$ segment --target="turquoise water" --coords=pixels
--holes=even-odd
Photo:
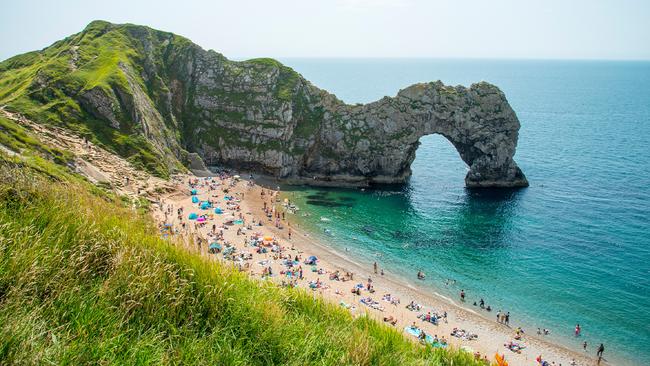
[[[348,103],[373,101],[415,82],[441,79],[445,83],[467,85],[484,79],[502,88],[522,123],[516,159],[532,185],[520,191],[467,191],[463,186],[466,167],[450,143],[440,136],[423,137],[413,167],[413,176],[407,185],[367,191],[354,190],[298,188],[292,193],[302,210],[313,214],[305,219],[322,230],[331,230],[331,244],[340,250],[347,248],[355,260],[370,263],[377,260],[381,266],[410,279],[420,267],[429,275],[423,285],[455,298],[462,287],[468,294],[469,304],[481,297],[494,308],[512,312],[512,323],[533,331],[538,327],[550,328],[552,338],[561,339],[577,350],[585,339],[592,355],[600,341],[606,345],[605,358],[626,364],[650,364],[650,150],[650,62],[510,61],[456,60],[390,60],[282,59],[315,84],[330,91]],[[576,322],[583,326],[583,336],[577,339],[571,335]],[[457,279],[456,285],[445,287],[443,281],[448,278]]]

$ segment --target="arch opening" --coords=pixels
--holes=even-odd
[[[415,153],[415,158],[410,167],[412,173],[408,184],[417,185],[432,185],[446,187],[454,186],[455,187],[462,185],[470,167],[464,162],[456,148],[446,137],[440,134],[430,134],[421,137],[419,140],[419,145]],[[437,169],[430,169],[433,165]]]

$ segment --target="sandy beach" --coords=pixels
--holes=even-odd
[[[589,353],[571,349],[551,342],[536,333],[536,329],[525,329],[517,334],[518,324],[505,325],[497,322],[497,309],[476,311],[461,303],[460,298],[450,299],[435,293],[428,293],[417,287],[415,273],[413,283],[387,271],[382,275],[382,268],[363,265],[328,247],[324,240],[315,236],[297,223],[297,218],[281,198],[281,193],[246,179],[227,177],[199,178],[189,175],[174,177],[173,190],[160,196],[158,205],[154,205],[153,214],[163,233],[191,250],[214,259],[232,263],[259,280],[271,280],[282,286],[297,286],[346,308],[355,316],[369,315],[403,332],[416,342],[418,337],[407,334],[405,328],[414,325],[441,343],[464,349],[492,362],[496,353],[503,355],[510,365],[537,365],[539,356],[550,365],[595,365],[598,361],[592,356],[593,344]],[[219,243],[219,253],[209,253],[210,243]],[[319,258],[314,266],[305,263],[311,255]],[[198,214],[202,223],[187,218],[191,213]],[[205,201],[211,202],[209,209],[202,209],[198,206]],[[523,348],[513,347],[514,351],[505,346],[511,342]],[[435,322],[423,321],[429,312]],[[196,190],[196,197],[192,203],[191,188]],[[417,307],[411,310],[406,307],[413,302]],[[221,209],[221,214],[214,213],[217,207]],[[351,291],[359,286],[358,294]],[[226,256],[222,255],[224,250],[230,253]],[[290,269],[287,262],[293,265]]]

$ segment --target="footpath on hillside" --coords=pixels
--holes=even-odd
[[[158,192],[162,192],[174,189],[173,185],[167,181],[136,168],[126,160],[111,152],[63,128],[34,122],[19,114],[10,112],[0,106],[0,115],[5,117],[19,124],[34,134],[43,142],[53,147],[71,152],[74,156],[74,171],[87,178],[90,182],[101,185],[106,185],[119,194],[135,199],[142,197],[152,200]]]

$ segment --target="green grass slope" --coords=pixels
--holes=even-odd
[[[322,106],[312,110],[304,88],[295,89],[304,80],[297,72],[273,59],[263,58],[237,62],[231,61],[214,51],[205,51],[184,37],[138,25],[92,21],[82,32],[72,35],[41,50],[15,56],[0,63],[0,107],[23,114],[35,122],[52,124],[70,129],[99,145],[127,159],[137,167],[164,178],[177,171],[185,170],[181,164],[187,160],[186,150],[195,151],[205,144],[215,147],[222,145],[259,151],[274,150],[295,154],[305,153],[303,148],[292,150],[281,141],[251,141],[250,133],[243,133],[242,129],[249,129],[252,122],[264,128],[286,128],[282,125],[249,120],[244,110],[267,110],[269,105],[260,106],[259,98],[270,92],[276,104],[293,103],[293,116],[299,121],[295,137],[306,139],[316,132],[323,117]],[[276,70],[278,74],[276,84],[264,90],[231,91],[229,86],[243,75],[264,81]],[[197,87],[196,67],[208,64],[226,86]],[[224,104],[210,111],[199,108],[197,100],[216,98]],[[276,118],[271,113],[265,120]]]
[[[190,252],[160,238],[149,215],[139,210],[135,211],[111,193],[92,185],[69,171],[59,154],[10,121],[0,120],[0,143],[21,155],[12,157],[0,150],[0,364],[55,364],[59,365],[110,364],[307,365],[479,365],[469,354],[460,351],[425,348],[408,340],[399,332],[366,317],[353,319],[347,311],[318,299],[300,289],[287,289],[255,280],[226,266]]]
[[[124,105],[126,100],[132,100],[133,91],[119,65],[127,65],[132,69],[139,87],[148,92],[154,106],[165,91],[157,76],[146,82],[141,77],[148,53],[144,48],[142,39],[154,42],[157,35],[168,34],[144,27],[116,26],[100,20],[91,23],[81,32],[61,40],[42,50],[15,56],[0,63],[0,104],[10,110],[18,112],[39,123],[48,123],[68,128],[91,139],[96,143],[128,159],[135,165],[158,176],[167,177],[175,163],[162,158],[172,153],[153,146],[143,135],[142,127],[133,121],[133,116],[124,112],[133,107]],[[105,95],[120,127],[116,129],[83,106],[84,93],[94,90]],[[180,44],[186,42],[182,37],[174,36]],[[141,31],[146,32],[138,38],[133,34]]]

